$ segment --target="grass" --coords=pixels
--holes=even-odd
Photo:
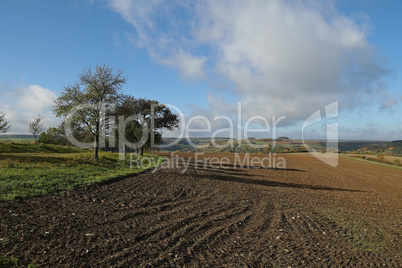
[[[371,252],[380,252],[384,247],[384,240],[383,235],[379,228],[373,223],[368,222],[358,217],[352,217],[340,212],[338,212],[327,210],[329,211],[321,211],[320,214],[330,222],[334,223],[337,227],[340,235],[349,238],[349,239],[354,247],[360,249]]]
[[[0,267],[14,267],[18,266],[19,261],[18,258],[11,256],[13,257],[10,257],[0,256]]]
[[[4,256],[0,256],[0,267],[5,267],[3,268],[10,267],[22,267],[20,263],[19,259],[13,256],[9,257]],[[28,266],[22,266],[24,267],[31,268],[35,268],[36,266],[32,264],[28,264]]]
[[[373,158],[369,158],[365,156],[358,156],[360,155],[354,156],[350,156],[342,154],[340,154],[340,156],[345,158],[352,159],[363,162],[370,163],[382,166],[384,166],[400,170],[402,170],[402,166],[400,166],[400,161],[394,162],[392,162],[384,160],[375,159]]]
[[[0,142],[0,154],[9,153],[76,153],[83,152],[83,150],[79,148],[75,147],[57,146],[59,145],[43,144],[22,143],[20,142]]]
[[[129,155],[124,161],[119,161],[119,155],[115,153],[100,152],[100,157],[98,160],[92,159],[92,151],[81,151],[78,149],[73,149],[80,152],[70,153],[59,153],[65,149],[59,146],[43,146],[44,150],[39,150],[35,153],[0,153],[0,200],[24,199],[60,193],[95,183],[101,183],[109,180],[142,172],[148,169],[154,168],[157,163],[161,164],[161,157],[153,155],[142,156],[139,160],[133,155],[133,161],[134,165],[130,165]],[[36,145],[30,145],[25,148],[30,151],[36,148]],[[48,153],[44,153],[50,149],[56,152]],[[141,162],[142,166],[137,166],[135,162]],[[19,151],[18,146],[16,151]]]
[[[36,140],[33,138],[17,138],[5,137],[1,137],[0,135],[0,142],[21,142],[28,143],[32,143]]]

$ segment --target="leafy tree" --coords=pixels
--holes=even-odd
[[[41,143],[49,144],[64,145],[68,145],[68,140],[65,134],[65,132],[63,124],[58,127],[50,127],[46,132],[42,132],[39,136],[38,142]]]
[[[89,67],[84,70],[79,76],[79,81],[72,85],[66,86],[60,97],[55,102],[54,110],[57,117],[65,117],[70,116],[69,121],[74,123],[76,127],[86,128],[92,136],[94,140],[94,158],[98,160],[98,156],[100,137],[101,133],[104,133],[106,126],[107,115],[114,103],[120,99],[120,92],[122,85],[126,83],[126,79],[123,75],[123,71],[119,70],[114,71],[109,65],[97,65],[94,71]],[[70,114],[72,109],[76,109],[74,113]]]
[[[55,128],[51,127],[53,128],[48,128],[48,129],[45,133],[45,131],[40,134],[38,140],[39,143],[50,144],[56,144],[55,140],[56,140],[53,133],[55,132],[56,128]]]
[[[40,114],[36,115],[30,123],[28,128],[28,132],[29,132],[34,135],[35,140],[35,144],[37,141],[37,135],[43,131],[44,131],[44,127],[43,126],[44,124],[42,120],[43,120],[43,118]]]
[[[127,124],[126,129],[126,139],[131,142],[138,142],[142,139],[143,131],[142,124],[147,124],[149,133],[147,135],[148,138],[146,142],[141,148],[141,155],[143,155],[145,147],[152,150],[152,138],[154,144],[160,144],[162,141],[162,137],[161,130],[173,130],[179,126],[179,119],[178,115],[173,113],[166,105],[154,100],[142,98],[135,98],[131,96],[124,96],[120,105],[117,110],[118,115],[131,116],[135,114],[138,118]]]
[[[5,114],[4,113],[0,113],[0,133],[6,133],[10,127],[9,122],[6,121],[4,117],[5,117]]]

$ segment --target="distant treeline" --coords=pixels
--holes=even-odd
[[[1,140],[2,139],[13,138],[30,139],[32,138],[33,140],[34,136],[33,135],[23,134],[2,134],[4,135],[0,135]]]

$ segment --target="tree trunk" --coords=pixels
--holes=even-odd
[[[144,147],[141,147],[141,156],[145,155],[144,154]]]
[[[98,132],[95,136],[94,147],[94,157],[95,159],[99,159],[98,150],[99,152],[99,134]]]

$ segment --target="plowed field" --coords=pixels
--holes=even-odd
[[[291,154],[281,155],[286,161],[286,167],[279,169],[252,169],[237,165],[233,154],[210,155],[210,157],[228,158],[230,162],[220,167],[215,164],[203,164],[202,159],[194,160],[194,155],[182,154],[186,159],[193,157],[188,168],[162,169],[104,185],[96,185],[72,191],[65,194],[24,201],[0,202],[0,256],[17,256],[22,264],[34,264],[38,267],[101,267],[170,266],[193,267],[217,266],[222,267],[319,266],[402,266],[402,171],[349,159],[340,158],[339,167],[331,167],[308,154]],[[249,157],[264,157],[262,154]]]

